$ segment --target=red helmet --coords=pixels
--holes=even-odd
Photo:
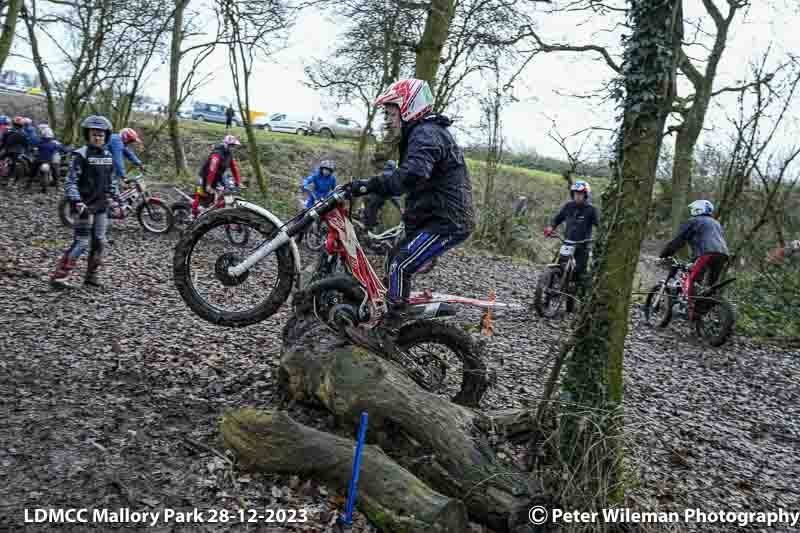
[[[21,116],[17,116],[13,118],[12,124],[17,127],[24,127],[25,123],[25,118]]]
[[[121,139],[124,144],[135,143],[142,143],[137,133],[134,129],[125,127],[120,131],[120,135]]]

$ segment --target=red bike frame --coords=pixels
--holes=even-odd
[[[326,250],[329,255],[338,255],[348,266],[351,272],[366,290],[371,308],[371,322],[381,316],[387,310],[385,298],[388,291],[370,264],[358,240],[353,226],[348,217],[348,209],[341,205],[338,206],[322,217],[328,227],[328,237],[326,241]],[[484,309],[495,308],[503,308],[511,310],[525,310],[525,306],[498,302],[493,300],[485,300],[452,295],[427,292],[413,292],[409,298],[409,305],[415,306],[441,303],[470,305]]]

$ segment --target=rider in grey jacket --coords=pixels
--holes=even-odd
[[[658,257],[663,258],[671,256],[688,242],[694,264],[689,274],[687,291],[689,319],[694,320],[692,295],[694,281],[700,281],[706,276],[706,283],[709,287],[717,282],[728,259],[729,251],[725,240],[722,226],[712,216],[714,209],[713,204],[706,200],[697,200],[689,205],[691,217],[679,230],[675,238],[666,245]]]

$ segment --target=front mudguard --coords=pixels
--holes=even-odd
[[[280,233],[285,233],[284,224],[276,215],[258,205],[248,202],[241,198],[236,197],[230,203],[226,203],[226,207],[233,207],[248,210],[261,216],[267,219],[278,228]],[[300,274],[301,268],[301,261],[298,247],[294,239],[290,238],[288,242],[294,261],[295,274],[294,279],[295,290],[299,290],[301,286]],[[200,214],[194,222],[193,225],[199,220],[218,209],[209,209]]]

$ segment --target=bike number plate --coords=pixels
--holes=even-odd
[[[565,256],[570,256],[574,254],[575,247],[571,245],[562,245],[560,251],[560,255]]]

